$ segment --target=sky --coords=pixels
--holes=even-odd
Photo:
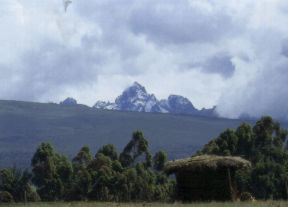
[[[288,0],[176,0],[72,0],[65,13],[64,0],[0,0],[0,99],[46,102],[59,102],[68,97],[73,97],[80,103],[92,106],[97,100],[112,101],[126,88],[136,81],[143,85],[149,93],[154,93],[158,99],[166,98],[171,94],[178,94],[189,98],[196,108],[209,108],[217,105],[217,111],[222,117],[235,118],[244,115],[255,116],[270,115],[276,118],[288,119],[288,41]]]

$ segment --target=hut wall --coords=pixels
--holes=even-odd
[[[178,198],[184,201],[209,201],[216,200],[220,201],[235,200],[237,197],[235,174],[235,170],[229,169],[229,173],[227,168],[223,168],[218,171],[206,169],[208,170],[194,171],[179,171],[176,173],[178,196]],[[230,174],[231,180],[228,179],[228,174]]]

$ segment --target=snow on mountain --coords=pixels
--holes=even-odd
[[[199,112],[187,98],[177,95],[170,95],[168,98],[168,102],[169,108],[170,113],[179,114],[193,114],[195,115],[199,113]]]
[[[116,98],[115,103],[118,107],[120,110],[133,111],[146,112],[150,112],[152,107],[156,104],[157,104],[157,100],[155,96],[153,94],[149,94],[147,93],[145,88],[138,83],[136,81],[132,86],[126,89],[120,96]]]
[[[197,110],[190,101],[186,98],[182,96],[176,95],[170,95],[167,100],[157,100],[154,94],[149,94],[143,86],[136,82],[135,81],[133,85],[124,90],[122,94],[116,98],[115,103],[106,102],[102,101],[97,101],[94,107],[99,109],[118,110],[128,111],[149,112],[155,112],[166,113],[181,114],[198,115],[211,116],[215,116],[215,108],[211,109],[207,109]]]
[[[93,107],[95,108],[102,109],[114,110],[118,110],[118,108],[116,104],[114,103],[107,102],[103,101],[97,101]]]

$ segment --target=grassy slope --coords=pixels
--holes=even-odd
[[[0,168],[8,166],[14,163],[22,167],[28,167],[32,156],[39,144],[44,141],[50,141],[54,145],[55,150],[66,154],[70,157],[75,155],[83,145],[89,145],[93,154],[104,144],[113,143],[120,152],[130,139],[132,132],[138,129],[143,130],[145,136],[149,141],[151,151],[165,150],[171,159],[189,156],[211,139],[227,128],[235,128],[242,121],[234,120],[213,118],[152,113],[125,112],[98,110],[83,106],[76,107],[53,104],[48,104],[13,101],[0,101]]]
[[[183,204],[172,204],[150,203],[132,203],[128,204],[122,203],[102,203],[88,202],[90,203],[82,202],[77,202],[57,203],[39,203],[19,204],[21,203],[13,204],[0,204],[1,207],[3,206],[12,207],[22,207],[26,206],[31,207],[284,207],[288,206],[288,203],[283,201],[268,201],[266,202],[239,202],[231,203],[227,202],[227,203],[205,203]]]

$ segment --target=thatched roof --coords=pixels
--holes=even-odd
[[[197,156],[168,162],[164,167],[164,171],[169,174],[174,173],[178,171],[186,170],[197,171],[201,171],[209,169],[214,170],[219,169],[224,167],[227,168],[231,168],[238,169],[251,167],[251,163],[248,161],[240,157],[227,156],[205,155],[200,155],[202,156]]]

